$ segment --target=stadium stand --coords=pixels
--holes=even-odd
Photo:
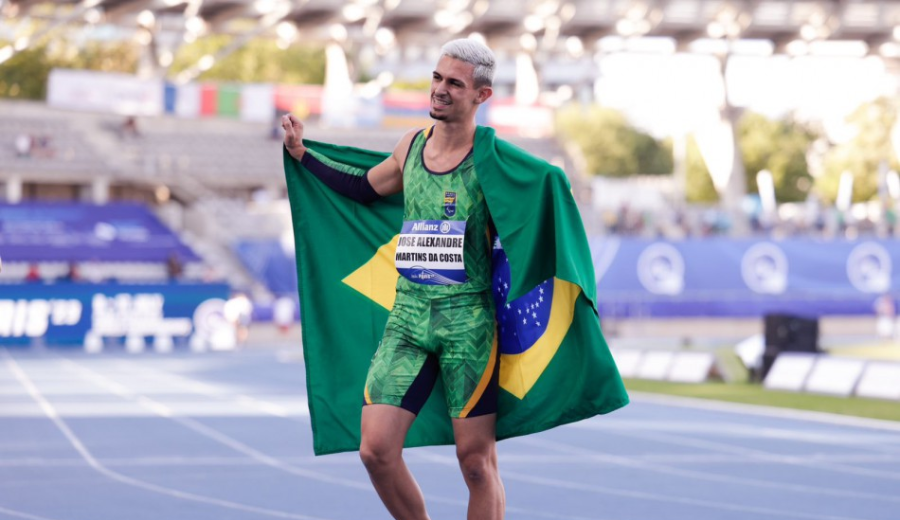
[[[28,281],[85,281],[98,283],[112,280],[120,282],[164,282],[171,278],[196,279],[197,267],[185,267],[202,262],[200,257],[165,226],[143,205],[131,203],[113,203],[102,205],[66,202],[24,202],[19,204],[0,204],[0,248],[6,265],[0,275],[0,282],[9,283]],[[172,272],[173,262],[178,262],[178,273]]]
[[[297,288],[297,274],[292,251],[286,251],[279,240],[244,240],[238,242],[235,247],[235,252],[257,279],[263,281],[268,289],[274,294],[280,296],[295,296]]]
[[[89,179],[94,176],[111,174],[110,168],[102,158],[86,143],[81,134],[66,119],[58,120],[48,117],[23,116],[6,111],[8,104],[4,103],[3,110],[5,114],[0,120],[0,159],[5,174],[27,175],[30,180],[54,181],[76,179]],[[16,142],[24,137],[29,141],[27,152],[20,154],[17,150]]]

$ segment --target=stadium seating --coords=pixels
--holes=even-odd
[[[130,203],[113,203],[100,206],[67,202],[26,202],[18,204],[0,204],[0,248],[5,264],[0,276],[0,282],[51,282],[64,281],[101,282],[114,280],[120,282],[157,282],[197,275],[197,267],[185,268],[189,265],[202,263],[200,257],[157,219],[146,206]],[[177,263],[178,273],[173,272],[172,263]]]
[[[99,175],[107,175],[111,173],[105,161],[87,143],[76,129],[65,119],[58,120],[48,117],[25,117],[13,114],[9,116],[5,114],[0,120],[0,164],[5,173],[26,175],[33,179],[39,178],[45,181],[87,179]],[[19,157],[15,147],[16,139],[23,135],[29,136],[33,139],[47,138],[46,146],[42,147],[35,146],[28,157]]]

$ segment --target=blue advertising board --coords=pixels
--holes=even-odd
[[[57,284],[28,284],[0,285],[0,345],[24,345],[35,344],[81,346],[90,337],[103,341],[120,340],[127,337],[185,339],[198,334],[212,335],[211,328],[222,324],[221,310],[229,294],[229,287],[225,284],[203,284],[181,283],[159,284],[98,284],[61,283]]]
[[[894,264],[900,265],[900,241],[875,239],[855,241],[802,239],[766,240],[714,238],[677,241],[658,241],[629,238],[604,237],[591,239],[591,248],[597,275],[599,307],[602,316],[623,317],[727,316],[742,317],[760,316],[769,313],[787,313],[811,316],[873,314],[873,304],[880,295],[900,293],[900,272],[892,270]]]
[[[133,203],[114,203],[99,205],[63,202],[25,202],[18,204],[0,204],[0,251],[5,262],[28,262],[49,261],[164,262],[174,255],[182,262],[198,261],[199,257],[168,228],[145,206]]]

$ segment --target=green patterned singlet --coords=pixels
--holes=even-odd
[[[423,285],[399,276],[396,288],[400,292],[414,293],[417,297],[436,298],[469,293],[489,292],[491,287],[491,240],[489,230],[490,217],[481,186],[476,175],[473,154],[469,153],[457,167],[447,172],[432,172],[425,167],[423,155],[424,147],[432,131],[432,127],[419,132],[413,139],[405,162],[403,178],[404,206],[404,221],[433,220],[466,221],[464,249],[464,263],[467,279],[466,283],[451,285]]]

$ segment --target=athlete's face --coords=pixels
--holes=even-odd
[[[436,120],[449,122],[462,121],[473,117],[478,105],[487,100],[493,92],[490,86],[476,86],[473,75],[474,71],[474,65],[442,55],[433,74],[431,89],[431,102],[430,117]]]

